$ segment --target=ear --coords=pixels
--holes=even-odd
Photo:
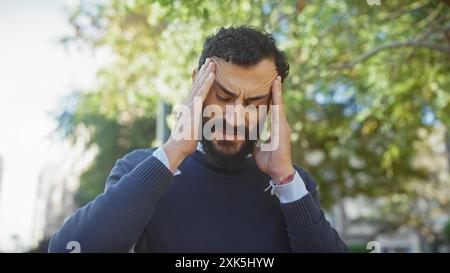
[[[197,72],[197,68],[195,68],[194,70],[193,68],[192,75],[192,82],[194,82],[198,71]]]

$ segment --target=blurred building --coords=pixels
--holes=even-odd
[[[33,219],[33,232],[32,230],[33,245],[36,246],[43,240],[48,239],[54,234],[68,216],[72,214],[76,208],[74,201],[74,195],[79,185],[79,177],[82,172],[90,161],[92,157],[92,153],[85,153],[80,146],[70,147],[68,145],[66,156],[58,161],[45,164],[42,168],[39,177],[36,196]]]

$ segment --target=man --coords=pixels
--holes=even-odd
[[[289,126],[283,109],[282,82],[287,76],[289,67],[282,52],[278,50],[272,36],[249,27],[242,26],[237,28],[222,28],[214,35],[207,38],[199,62],[199,67],[192,72],[193,88],[183,103],[184,109],[177,117],[177,125],[171,136],[163,146],[156,149],[135,150],[117,161],[106,182],[105,192],[73,214],[53,237],[49,247],[50,252],[222,252],[348,252],[347,248],[325,218],[318,201],[316,184],[303,169],[292,164]],[[272,119],[270,141],[274,146],[270,149],[262,149],[255,140],[249,138],[251,132],[262,126],[263,116],[270,111]],[[242,111],[243,106],[260,110],[256,124],[249,119],[250,112]],[[205,111],[208,107],[215,107],[214,115],[207,115],[195,110],[199,107]],[[272,194],[266,191],[268,184]],[[229,112],[228,108],[239,110]]]

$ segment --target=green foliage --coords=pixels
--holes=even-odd
[[[320,185],[322,203],[328,208],[342,197],[362,195],[372,198],[408,192],[410,181],[426,181],[429,177],[426,170],[412,164],[416,151],[412,148],[419,140],[418,129],[431,130],[435,123],[450,126],[449,28],[449,6],[443,1],[382,1],[382,6],[370,6],[364,1],[186,1],[144,0],[124,1],[114,0],[99,4],[85,4],[73,7],[69,20],[76,31],[67,41],[83,42],[95,48],[107,48],[112,54],[111,63],[98,73],[99,86],[90,92],[80,94],[74,111],[61,116],[62,128],[71,128],[69,136],[80,137],[79,126],[89,128],[89,146],[98,146],[98,154],[92,165],[81,177],[81,186],[78,196],[81,205],[103,188],[103,183],[115,160],[131,149],[137,147],[148,147],[154,137],[155,100],[164,100],[177,104],[189,90],[191,70],[196,67],[204,38],[223,26],[250,24],[274,33],[279,45],[287,54],[291,67],[290,74],[283,87],[289,121],[292,127],[292,138],[294,161],[307,169]],[[317,160],[310,160],[312,154]]]
[[[445,239],[446,237],[447,242],[450,242],[450,220],[448,220],[447,223],[444,228],[443,232]]]
[[[351,244],[347,246],[349,247],[349,248],[352,253],[369,253],[369,249],[368,251],[365,244]]]
[[[94,199],[97,195],[103,191],[107,177],[117,159],[134,149],[150,146],[150,141],[155,138],[155,119],[153,115],[153,103],[148,105],[146,109],[148,114],[137,115],[124,112],[120,112],[116,109],[117,105],[112,107],[107,98],[103,97],[102,92],[90,92],[88,93],[75,93],[67,99],[75,108],[68,103],[64,105],[63,110],[59,115],[60,125],[59,131],[66,137],[76,141],[84,141],[86,144],[86,149],[92,149],[96,151],[96,155],[90,166],[83,172],[80,178],[80,187],[75,196],[76,203],[81,206]],[[117,97],[125,95],[123,94],[116,94]],[[110,106],[102,111],[105,105]]]

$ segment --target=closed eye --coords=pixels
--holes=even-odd
[[[251,98],[247,98],[246,100],[251,101],[259,100],[267,98],[269,95],[269,93],[264,95],[252,97]]]
[[[214,92],[216,97],[220,100],[227,102],[231,101],[233,98],[237,97],[237,95],[231,92],[226,90],[217,82],[215,82],[214,87]]]
[[[270,93],[267,94],[259,96],[251,97],[252,98],[247,98],[246,101],[249,104],[253,104],[257,105],[262,103],[266,103],[268,98],[270,97]]]
[[[218,91],[215,89],[214,91],[215,95],[218,99],[222,101],[227,102],[231,101],[233,98],[233,97],[225,95],[226,96],[220,95],[219,96],[219,91]]]

